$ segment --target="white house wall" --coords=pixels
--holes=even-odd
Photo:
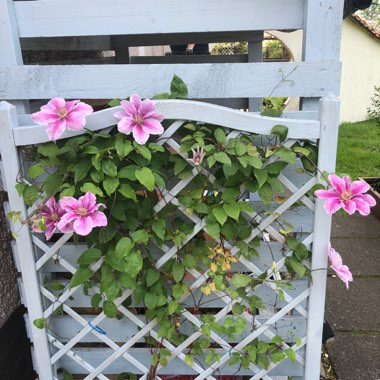
[[[373,37],[365,30],[361,27],[357,25],[351,20],[347,19],[343,24],[341,52],[342,69],[341,92],[341,109],[340,118],[341,122],[354,122],[363,120],[367,118],[367,108],[371,103],[370,99],[374,93],[374,85],[380,85],[380,40]]]

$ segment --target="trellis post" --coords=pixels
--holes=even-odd
[[[36,369],[39,375],[39,380],[53,380],[52,367],[45,364],[50,362],[50,357],[48,344],[45,331],[34,326],[31,322],[43,316],[43,310],[41,306],[41,300],[38,277],[35,269],[34,254],[34,250],[29,230],[27,226],[17,221],[13,226],[13,231],[18,234],[13,249],[17,249],[20,268],[22,272],[22,281],[24,286],[28,291],[24,292],[25,300],[28,311],[30,327],[30,338],[34,346]],[[0,126],[1,130],[0,149],[4,163],[3,172],[6,184],[8,189],[12,189],[19,173],[20,163],[18,159],[17,149],[14,142],[13,135],[13,129],[18,126],[16,107],[4,101],[0,103]],[[21,218],[25,219],[27,215],[27,211],[23,199],[18,195],[16,191],[8,191],[8,197],[11,211],[21,211]]]
[[[305,376],[305,380],[319,380],[320,376],[320,362],[322,335],[324,316],[325,299],[327,276],[327,255],[328,243],[330,239],[331,223],[332,218],[324,209],[324,201],[321,199],[316,199],[314,225],[314,233],[311,268],[312,272],[312,283],[310,289],[308,317]],[[321,172],[325,171],[330,173],[335,171],[339,118],[339,101],[335,95],[330,94],[320,100],[320,110],[321,134],[319,143],[318,162],[318,168]],[[318,183],[325,183],[324,179],[318,175]]]

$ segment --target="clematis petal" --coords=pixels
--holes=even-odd
[[[59,203],[63,210],[67,212],[76,211],[80,205],[78,201],[73,197],[64,197],[60,199]]]
[[[67,101],[65,105],[65,107],[68,113],[70,113],[73,109],[78,102],[79,104],[79,100],[70,100],[72,101]]]
[[[63,98],[57,97],[53,98],[47,103],[47,105],[51,110],[56,112],[63,108],[65,108],[66,102]]]
[[[46,228],[45,234],[46,240],[49,240],[52,236],[56,228],[56,225],[54,224],[50,224],[48,227],[46,224],[47,230]]]
[[[137,124],[134,121],[134,120],[129,117],[124,117],[117,123],[118,131],[127,135],[131,133],[133,129]]]
[[[160,122],[157,120],[152,118],[148,118],[147,120],[146,118],[141,126],[144,132],[150,134],[157,135],[161,135],[164,131],[164,129]]]
[[[84,236],[88,235],[94,227],[92,219],[90,216],[81,216],[76,219],[73,224],[73,228],[75,232],[79,235]]]
[[[356,210],[359,211],[360,214],[366,216],[370,214],[370,207],[368,203],[363,199],[358,196],[352,199],[352,200],[355,204]]]
[[[359,197],[365,201],[370,207],[372,207],[376,205],[376,201],[374,197],[369,194],[362,194],[364,195],[360,195],[354,198],[357,199],[355,198]]]
[[[367,192],[369,189],[369,184],[366,182],[362,180],[357,180],[359,181],[354,181],[351,185],[351,191],[353,195],[356,195]]]
[[[126,113],[122,111],[117,111],[119,112],[115,112],[113,115],[115,118],[120,119],[124,118],[126,115]]]
[[[54,141],[58,139],[64,132],[66,128],[66,121],[63,119],[58,119],[58,120],[54,122],[47,125],[46,128],[49,140]]]
[[[134,106],[136,110],[137,114],[138,113],[142,102],[140,96],[137,94],[132,94],[130,97],[130,101]]]
[[[134,127],[132,132],[133,134],[133,136],[137,143],[141,145],[145,144],[148,141],[149,137],[149,133],[144,132],[144,131],[140,125],[136,125],[136,127]]]
[[[342,201],[342,208],[350,215],[354,214],[356,210],[356,203],[352,200],[348,200],[346,201]]]
[[[85,115],[79,112],[71,112],[65,117],[66,121],[67,129],[75,131],[82,130],[86,124],[86,120]]]
[[[353,281],[353,277],[352,274],[349,269],[346,265],[344,265],[337,271],[336,272],[337,275],[346,285],[347,290],[349,287],[349,282]]]
[[[126,115],[132,117],[132,118],[135,117],[138,112],[138,110],[135,106],[131,101],[123,100],[121,101],[121,105]]]
[[[104,213],[99,211],[98,211],[91,213],[91,217],[93,222],[94,227],[98,227],[107,226],[108,222],[106,217]]]
[[[89,192],[87,192],[87,193],[79,198],[78,202],[80,205],[80,207],[82,207],[89,211],[93,208],[96,203],[96,197],[93,193]]]
[[[335,188],[338,193],[342,193],[345,189],[345,181],[341,178],[335,174],[330,174],[328,177],[329,181],[334,188]]]
[[[325,198],[340,199],[340,195],[334,190],[333,189],[329,190],[318,190],[313,194],[319,198]]]
[[[151,116],[155,111],[155,102],[149,99],[146,99],[142,101],[139,109],[139,113],[143,118],[147,118]]]
[[[83,102],[78,102],[72,109],[73,112],[84,114],[82,115],[87,116],[93,112],[93,109],[90,105]]]
[[[325,211],[329,214],[333,214],[339,210],[342,207],[342,203],[340,199],[327,199],[324,204]]]
[[[345,185],[345,190],[350,192],[351,190],[351,181],[349,177],[347,176],[343,176],[343,178]]]
[[[46,126],[47,124],[52,123],[58,120],[59,120],[59,116],[56,114],[50,111],[38,111],[40,112],[33,113],[32,116],[32,120],[37,124]]]

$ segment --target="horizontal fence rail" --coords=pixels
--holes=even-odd
[[[291,119],[264,117],[257,114],[244,112],[220,106],[199,102],[184,100],[156,100],[158,110],[165,114],[166,119],[194,120],[226,127],[230,127],[240,131],[260,134],[269,135],[274,125],[281,124],[289,128],[288,137],[292,139],[315,139],[319,138],[320,132],[320,125],[319,121],[313,120]],[[26,145],[47,142],[48,140],[45,128],[34,124],[30,116],[28,117],[21,115],[20,118],[24,124],[14,130],[14,136],[16,145]],[[86,128],[94,131],[115,125],[118,120],[112,115],[122,107],[116,107],[97,112],[87,117],[87,121]],[[59,139],[82,134],[82,131],[78,132],[74,132],[66,131]]]
[[[298,29],[303,27],[304,13],[304,0],[290,0],[283,2],[276,0],[267,0],[263,2],[259,0],[210,0],[206,2],[202,0],[197,0],[190,2],[182,0],[163,0],[159,2],[159,7],[155,0],[148,0],[140,3],[129,0],[112,0],[105,2],[101,0],[66,0],[64,8],[54,1],[15,1],[15,11],[20,37],[45,37],[70,36],[156,34],[171,33],[179,33],[268,30],[277,29],[281,30]]]
[[[59,95],[65,98],[87,98],[98,99],[119,97],[124,98],[135,92],[144,97],[148,97],[168,90],[167,85],[175,74],[179,76],[189,85],[189,98],[225,98],[279,96],[297,96],[320,97],[339,88],[340,82],[339,77],[340,63],[326,61],[325,62],[275,63],[247,63],[213,64],[133,65],[113,65],[33,66],[26,66],[0,67],[0,99],[47,99]]]

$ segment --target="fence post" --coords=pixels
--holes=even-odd
[[[17,232],[17,238],[15,244],[22,274],[22,279],[24,286],[26,304],[28,308],[31,335],[30,337],[34,346],[37,370],[39,376],[39,380],[51,380],[53,379],[50,361],[50,354],[45,329],[39,329],[33,325],[33,320],[43,317],[43,311],[37,274],[35,268],[34,249],[28,227],[19,223],[14,225],[13,231]],[[27,212],[24,201],[17,193],[15,189],[16,179],[19,173],[19,161],[17,151],[13,137],[13,130],[18,124],[16,111],[16,107],[4,101],[0,103],[0,129],[1,133],[0,146],[0,151],[4,168],[4,176],[8,191],[9,206],[12,211],[20,211],[22,219],[26,218]]]
[[[314,232],[311,267],[312,273],[312,281],[310,289],[307,334],[305,378],[307,380],[319,380],[320,376],[320,365],[322,334],[323,327],[327,274],[327,270],[319,270],[322,268],[327,268],[327,251],[331,228],[331,216],[325,212],[322,199],[316,199],[314,223]],[[321,129],[318,157],[318,167],[321,171],[334,172],[335,168],[337,145],[339,118],[339,101],[337,97],[331,93],[319,101],[319,106]],[[318,183],[324,183],[323,179],[318,178]]]

